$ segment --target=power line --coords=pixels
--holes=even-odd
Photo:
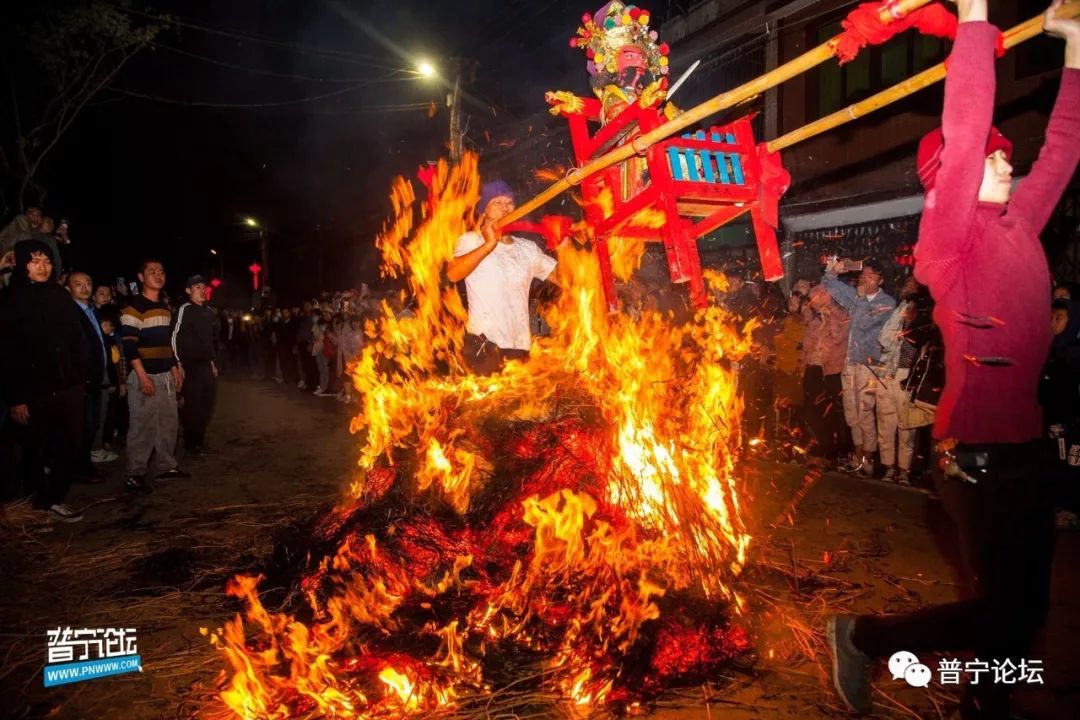
[[[370,84],[366,82],[356,84],[348,87],[317,95],[289,100],[258,103],[226,103],[186,100],[175,99],[116,88],[108,88],[110,91],[131,97],[168,104],[195,107],[219,108],[228,109],[257,109],[301,104],[316,101],[350,92]],[[428,103],[417,103],[417,106],[427,107]],[[399,106],[383,106],[387,108],[396,108]]]
[[[210,34],[258,43],[279,49],[330,59],[345,60],[356,64],[373,66],[393,70],[400,69],[384,63],[382,57],[366,55],[304,45],[293,42],[247,32],[229,30],[180,19],[175,16],[162,17],[117,5],[113,5],[117,10],[147,19],[158,21]]]
[[[245,66],[237,65],[161,43],[150,43],[153,48],[163,50],[210,64],[235,70],[255,74],[313,82],[336,83],[353,83],[362,82],[364,78],[323,78],[291,73],[283,73]],[[399,78],[387,78],[387,80],[396,79],[413,79],[410,73],[407,77]],[[409,72],[404,69],[397,69],[396,72],[404,74]]]

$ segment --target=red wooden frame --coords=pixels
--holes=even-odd
[[[587,220],[594,226],[605,297],[611,310],[618,310],[608,244],[613,237],[639,237],[664,244],[672,283],[689,283],[693,305],[703,307],[707,300],[696,241],[700,237],[746,213],[750,213],[765,280],[777,280],[784,274],[774,228],[763,217],[760,205],[762,171],[749,115],[726,125],[710,128],[703,139],[691,137],[668,138],[645,150],[648,184],[636,195],[624,200],[621,196],[623,166],[608,167],[580,184]],[[576,161],[580,166],[611,149],[613,140],[626,132],[623,138],[655,129],[666,120],[656,108],[643,108],[634,103],[590,136],[589,123],[600,123],[601,106],[597,99],[583,98],[580,111],[560,113],[568,120]],[[671,147],[683,151],[719,152],[739,155],[743,177],[743,184],[674,179],[668,153]],[[651,207],[665,214],[665,223],[656,229],[633,226],[634,215]],[[605,192],[610,193],[612,211],[606,213],[600,199]],[[713,133],[722,136],[723,142],[710,139]],[[727,134],[735,137],[735,143],[726,142]]]

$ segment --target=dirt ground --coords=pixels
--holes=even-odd
[[[217,627],[240,608],[222,593],[227,576],[240,571],[257,572],[268,560],[275,531],[337,500],[353,474],[356,439],[348,434],[348,410],[334,399],[309,397],[273,384],[223,382],[210,440],[219,454],[183,461],[193,479],[158,484],[150,497],[128,497],[122,489],[122,465],[114,467],[106,485],[75,487],[69,502],[85,510],[86,519],[79,524],[26,525],[12,513],[0,531],[0,718],[156,719],[193,717],[211,692],[223,664],[198,630]],[[757,640],[757,663],[733,671],[713,686],[676,692],[655,707],[657,718],[828,718],[845,716],[825,680],[820,630],[826,613],[841,609],[898,611],[960,595],[948,562],[949,547],[939,506],[924,492],[831,474],[815,477],[799,466],[756,462],[747,471],[750,496],[745,504],[756,543],[744,590]],[[1031,657],[1044,659],[1046,685],[1022,687],[1017,701],[1026,718],[1074,720],[1080,712],[1080,532],[1059,535],[1050,623]],[[136,627],[143,672],[44,689],[45,629],[58,627]],[[952,688],[919,689],[891,679],[881,668],[874,716],[936,718],[950,716]],[[793,651],[792,628],[807,628],[796,634],[815,657]],[[934,668],[937,660],[920,658]]]

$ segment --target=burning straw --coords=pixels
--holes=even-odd
[[[468,229],[478,194],[476,159],[470,155],[458,166],[439,165],[432,188],[435,198],[419,219],[411,184],[399,178],[391,195],[396,215],[379,239],[386,275],[407,281],[413,317],[397,318],[388,303],[366,329],[368,343],[350,369],[364,406],[351,427],[362,438],[359,473],[346,500],[293,536],[281,558],[299,558],[269,568],[280,610],[264,607],[259,577],[237,576],[228,593],[245,601],[247,612],[208,634],[231,670],[220,699],[243,718],[331,716],[345,718],[490,712],[492,706],[519,711],[554,700],[582,710],[628,708],[677,684],[698,682],[750,647],[739,617],[744,600],[732,586],[747,561],[748,544],[734,471],[741,413],[731,363],[747,351],[749,327],[736,333],[721,308],[708,308],[683,327],[649,312],[634,320],[605,313],[594,256],[571,240],[559,251],[559,298],[545,313],[553,334],[538,340],[526,362],[513,362],[489,378],[468,375],[461,354],[465,315],[460,299],[439,274],[460,235]]]

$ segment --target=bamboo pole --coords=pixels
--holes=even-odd
[[[806,125],[771,141],[766,145],[771,152],[781,150],[873,112],[938,82],[946,76],[945,64],[941,63],[872,96]],[[1040,14],[1010,29],[1005,33],[1004,44],[1006,48],[1011,48],[1042,33],[1043,15]],[[1063,14],[1070,18],[1080,16],[1080,0],[1066,4],[1062,9]]]
[[[838,35],[813,49],[761,76],[727,92],[722,93],[648,132],[568,173],[566,177],[556,182],[500,220],[498,226],[505,226],[522,218],[567,190],[578,185],[592,175],[606,168],[629,159],[636,154],[644,154],[645,150],[656,143],[716,113],[747,101],[782,83],[807,71],[833,57]],[[928,4],[931,0],[899,0],[891,11],[887,9],[880,11],[880,19],[885,23],[892,22],[893,13],[904,15]]]

